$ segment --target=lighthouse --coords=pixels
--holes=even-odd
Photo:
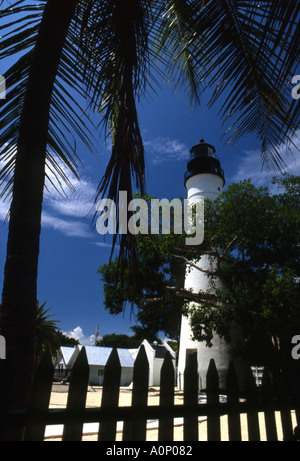
[[[189,203],[193,204],[200,200],[210,199],[213,200],[217,198],[222,191],[225,184],[224,172],[221,167],[220,161],[217,157],[215,148],[201,139],[200,142],[191,149],[186,173],[184,178],[187,191],[187,198]],[[183,315],[181,322],[178,367],[178,385],[182,388],[184,372],[189,354],[197,353],[199,382],[199,390],[206,388],[206,376],[210,360],[214,359],[219,375],[219,380],[220,388],[226,388],[226,376],[231,357],[231,346],[222,338],[215,334],[212,341],[212,347],[208,347],[205,342],[194,341],[188,316]],[[213,293],[216,288],[222,288],[221,281],[216,280],[212,283],[211,279],[205,272],[193,267],[186,271],[184,289],[190,289],[194,292],[204,291],[208,293]],[[214,270],[216,262],[213,256],[203,255],[197,263],[198,266],[205,270]]]

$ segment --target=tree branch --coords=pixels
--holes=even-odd
[[[162,287],[163,286],[159,287],[164,291],[173,292],[175,296],[179,297],[184,298],[188,301],[192,301],[198,303],[202,302],[203,301],[216,301],[218,297],[214,294],[201,292],[195,293],[189,290],[172,286],[166,286]],[[162,297],[147,297],[149,298],[144,298],[143,297],[142,302],[148,304],[162,301]]]
[[[176,255],[172,255],[174,258],[179,259],[185,262],[189,265],[202,272],[213,276],[214,272],[210,271],[207,270],[202,268],[186,258],[187,257]]]

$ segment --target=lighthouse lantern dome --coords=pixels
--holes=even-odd
[[[191,148],[190,152],[190,156],[189,160],[187,164],[187,170],[184,177],[185,183],[193,176],[204,173],[209,174],[213,174],[218,176],[222,178],[224,185],[225,183],[224,171],[222,170],[219,158],[215,155],[216,151],[215,147],[207,143],[202,139],[201,139],[199,143]]]

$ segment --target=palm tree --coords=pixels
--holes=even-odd
[[[112,138],[112,154],[104,177],[100,182],[96,200],[103,194],[118,202],[118,190],[126,190],[131,200],[133,178],[142,193],[145,189],[144,172],[144,149],[138,121],[137,103],[163,79],[178,87],[184,87],[193,103],[199,102],[202,92],[208,88],[214,89],[211,103],[221,99],[221,117],[232,121],[229,138],[233,141],[248,132],[254,132],[260,138],[263,162],[273,167],[281,167],[280,145],[284,142],[293,142],[299,111],[290,95],[288,84],[295,71],[299,54],[299,26],[298,21],[299,1],[280,2],[276,0],[256,2],[225,0],[60,0],[41,0],[31,5],[25,0],[10,2],[3,0],[1,16],[6,22],[3,28],[0,58],[17,54],[16,62],[6,71],[7,97],[1,108],[1,159],[4,163],[1,173],[4,195],[11,193],[9,231],[2,298],[0,333],[6,337],[8,354],[16,377],[22,377],[22,388],[18,389],[19,378],[12,381],[13,399],[9,408],[26,407],[29,398],[34,367],[36,290],[42,206],[46,175],[45,165],[55,173],[60,181],[69,182],[57,158],[75,172],[78,159],[65,133],[72,131],[86,143],[89,136],[82,124],[75,93],[88,97],[92,108],[100,112],[103,124]],[[134,240],[128,235],[121,238],[121,257],[126,258],[134,254]],[[13,439],[22,437],[14,432]]]
[[[45,308],[46,302],[41,304],[37,301],[36,316],[36,364],[40,357],[45,351],[49,351],[52,356],[54,356],[58,350],[61,345],[60,342],[61,336],[58,331],[56,325],[58,321],[53,319],[53,314],[49,310]]]
[[[49,151],[54,148],[55,153],[63,152],[63,146],[56,144],[60,132],[53,133],[49,127],[49,116],[57,104],[58,93],[54,93],[54,83],[61,67],[59,65],[71,21],[75,14],[76,0],[67,0],[63,2],[51,0],[44,5],[42,19],[37,22],[37,12],[31,15],[25,2],[19,2],[11,7],[16,9],[16,14],[25,13],[30,26],[22,32],[16,32],[13,43],[17,51],[27,46],[34,40],[36,45],[18,60],[17,64],[8,71],[7,78],[8,88],[7,101],[2,112],[2,125],[5,129],[2,138],[2,156],[8,159],[3,171],[8,187],[12,185],[12,199],[10,211],[9,231],[2,298],[1,319],[1,333],[6,338],[7,350],[7,358],[12,368],[12,380],[10,409],[27,406],[29,400],[35,363],[36,337],[36,288],[43,193],[45,180],[45,164],[47,158],[50,165],[56,165]],[[22,426],[6,435],[7,439],[22,439]],[[13,45],[9,36],[4,44],[7,54]],[[14,168],[13,181],[7,176]],[[73,168],[66,155],[63,159]],[[53,116],[52,131],[56,121],[55,114]],[[8,15],[9,8],[3,13]],[[20,27],[17,21],[16,31]],[[56,167],[56,174],[61,171]],[[59,8],[60,14],[56,15]]]

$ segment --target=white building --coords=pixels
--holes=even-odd
[[[61,378],[61,379],[65,378],[70,371],[71,367],[71,359],[76,350],[76,347],[73,347],[61,346],[59,350],[54,364],[55,370],[55,376],[57,379]]]
[[[84,346],[90,370],[89,379],[89,384],[94,385],[102,386],[104,377],[104,368],[112,351],[111,347]],[[69,348],[61,347],[55,366],[55,373],[56,377],[59,377],[59,370],[65,370],[65,372],[70,372],[73,365],[80,351],[83,346],[80,345],[75,348]],[[118,348],[117,350],[121,366],[121,375],[120,386],[127,386],[131,384],[133,376],[133,371],[134,361],[129,351],[125,349]]]
[[[150,344],[147,340],[144,340],[139,348],[129,350],[134,360],[135,360],[141,346],[144,346],[148,361],[149,365],[149,386],[160,386],[160,378],[161,368],[163,364],[166,354],[168,351],[171,355],[174,367],[174,375],[175,377],[176,365],[176,354],[169,345],[165,342],[161,345],[157,343]]]
[[[127,349],[117,348],[118,353],[121,366],[121,386],[128,386],[132,383],[134,363],[140,348],[143,344],[146,353],[149,365],[149,386],[159,386],[160,382],[160,373],[163,362],[167,352],[171,354],[174,366],[174,374],[176,369],[176,354],[166,342],[161,345],[155,343],[151,344],[145,339],[139,348],[133,349]],[[103,386],[104,370],[109,357],[112,351],[112,347],[84,346],[90,370],[89,379],[89,384]],[[61,379],[65,378],[70,372],[73,365],[83,345],[80,345],[75,348],[65,347],[60,348],[55,365],[55,374],[56,378]]]

